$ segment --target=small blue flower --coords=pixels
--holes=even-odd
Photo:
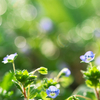
[[[89,51],[84,54],[85,55],[80,56],[80,58],[83,62],[88,63],[94,60],[95,54],[94,55],[92,51]]]
[[[60,92],[61,91],[54,86],[50,86],[46,91],[47,95],[51,98],[56,98]]]
[[[5,57],[4,57],[2,62],[5,64],[8,63],[12,63],[17,56],[17,53],[13,53],[15,54],[8,55]]]
[[[66,74],[64,75],[68,77],[71,73],[71,72],[68,68],[64,68],[62,72]]]

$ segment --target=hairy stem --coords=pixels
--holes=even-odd
[[[13,61],[12,65],[13,63],[13,69],[15,74],[15,65]]]
[[[88,100],[93,100],[91,99],[90,98],[79,95],[75,95],[76,97],[80,97],[85,99]]]
[[[96,86],[95,89],[95,91],[97,99],[100,100],[99,93],[97,90]]]

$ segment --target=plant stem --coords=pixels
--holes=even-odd
[[[92,68],[92,63],[91,62],[89,63],[91,68]]]
[[[33,76],[35,72],[39,70],[39,68],[38,68],[32,72]]]
[[[62,73],[62,70],[61,70],[56,78],[56,80],[57,82]]]
[[[15,65],[13,61],[12,65],[13,63],[13,69],[15,74]]]
[[[23,92],[24,98],[27,98],[26,93],[25,87],[23,85]]]
[[[87,100],[93,100],[91,99],[90,98],[79,95],[75,95],[75,96],[83,98]]]
[[[27,95],[28,100],[29,100],[29,97],[30,93],[29,95],[30,88],[30,84],[28,87],[28,97]]]
[[[96,87],[95,86],[95,91],[97,99],[100,100],[99,96],[99,92],[98,92]]]

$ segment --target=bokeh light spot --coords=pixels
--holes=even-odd
[[[5,0],[0,0],[0,15],[2,15],[6,12],[7,8],[7,5]]]
[[[83,5],[84,4],[86,0],[64,0],[65,5],[69,8],[72,9],[76,9]]]
[[[21,10],[21,15],[23,19],[27,21],[31,21],[35,19],[37,15],[37,9],[32,5],[25,5]]]
[[[42,41],[41,48],[41,52],[47,57],[51,57],[56,53],[57,49],[55,45],[54,45],[52,41],[48,40],[47,40],[43,42]]]
[[[50,31],[53,27],[53,25],[51,19],[47,18],[43,18],[42,20],[41,18],[40,25],[41,29],[45,31]]]
[[[2,17],[0,17],[0,25],[2,25]]]
[[[26,40],[23,36],[19,36],[15,38],[15,44],[18,48],[22,48],[26,46]]]
[[[98,66],[100,66],[100,56],[98,56],[95,60],[95,64]]]

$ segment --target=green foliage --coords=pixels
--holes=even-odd
[[[5,99],[10,100],[11,100],[11,96],[13,95],[13,91],[8,92],[8,91],[5,90],[0,87],[0,100],[7,100]]]
[[[64,66],[59,66],[62,64],[61,62],[67,63],[71,68],[73,75],[77,78],[79,70],[80,65],[79,64],[79,58],[80,54],[84,54],[82,53],[89,48],[90,48],[98,53],[99,53],[100,41],[100,35],[98,34],[97,34],[95,38],[95,33],[99,33],[100,33],[99,29],[98,30],[98,31],[93,33],[95,29],[100,28],[100,15],[99,11],[100,9],[100,5],[99,7],[100,1],[98,0],[27,0],[0,0],[0,4],[2,9],[0,11],[0,58],[2,59],[5,55],[16,51],[20,55],[17,60],[16,64],[16,68],[22,68],[20,69],[26,68],[29,70],[33,70],[33,68],[37,68],[38,66],[43,65],[47,66],[50,70],[56,70]],[[3,89],[5,89],[9,90],[12,85],[13,84],[11,80],[13,79],[12,76],[8,75],[0,83],[0,87],[1,85]],[[2,63],[0,63],[0,79],[2,79],[5,72],[9,70],[11,65],[10,64],[2,66]],[[63,78],[61,83],[63,87],[65,87],[69,86],[72,82],[72,80],[68,79],[70,80],[65,79],[65,83]],[[32,79],[32,80],[27,77],[24,86],[27,87],[32,81],[33,83],[35,78]],[[93,83],[91,80],[87,79],[86,81],[88,85],[93,87],[94,84],[97,84],[98,80],[95,79],[97,83]],[[52,25],[52,26],[49,31],[42,28],[42,27],[46,26],[47,29],[51,25],[47,22],[45,26],[45,23],[47,20],[48,18],[49,20]],[[78,79],[76,79],[72,85],[74,88],[78,85],[79,85]],[[48,87],[49,86],[45,81],[45,83],[44,87]],[[80,83],[84,82],[80,78]],[[18,100],[19,100],[17,96],[14,97]],[[15,84],[19,85],[19,83],[17,84],[15,79]],[[60,98],[56,100],[62,100],[62,98]],[[19,79],[22,83],[23,77],[21,81],[19,77]],[[42,24],[41,26],[41,22],[45,22]],[[45,72],[39,72],[42,74]],[[51,6],[50,4],[52,4],[52,8]],[[63,96],[63,92],[61,95]],[[14,86],[13,89],[15,90]],[[77,71],[74,70],[76,69]],[[93,84],[90,83],[92,82]]]
[[[29,76],[25,82],[24,87],[26,87],[33,82],[34,82],[34,80],[38,77],[34,75],[29,75]]]
[[[47,68],[43,67],[40,67],[38,71],[39,73],[43,74],[47,74],[48,73]]]
[[[93,89],[88,87],[84,84],[83,84],[79,86],[73,91],[72,95],[80,95],[90,98],[92,98],[92,100],[97,100],[95,96],[94,90]],[[79,99],[80,100],[86,100],[86,99],[78,97]]]
[[[63,85],[61,86],[65,88],[66,87],[70,86],[73,82],[74,80],[72,76],[66,77],[67,76],[62,76],[60,79],[60,84]]]
[[[16,79],[16,81],[12,80],[13,82],[20,91],[23,92],[23,91],[20,84]]]
[[[27,70],[22,70],[24,71],[18,70],[16,70],[15,75],[16,79],[23,84],[24,84],[27,79],[29,76],[29,74]]]
[[[26,70],[21,70],[23,71],[19,70],[16,70],[15,75],[15,76],[17,80],[18,81],[22,83],[22,86],[23,84],[25,88],[26,87],[34,81],[34,80],[38,77],[27,72],[29,71]]]
[[[57,85],[57,82],[55,80],[51,79],[44,78],[43,81],[43,87],[47,89],[48,87],[49,89],[49,86],[52,86],[50,85],[55,86]]]
[[[33,85],[29,85],[31,86],[27,87],[26,91],[28,95],[28,91],[29,93],[29,98],[32,99],[36,97],[38,93],[38,90],[35,84]]]
[[[99,80],[100,78],[100,71],[96,68],[98,67],[93,66],[95,67],[90,68],[92,67],[87,68],[87,71],[82,71],[83,74],[85,79],[86,79],[86,84],[90,87],[95,87],[100,86]]]
[[[2,89],[7,90],[11,89],[10,88],[13,84],[12,79],[15,77],[13,75],[15,74],[11,72],[7,72],[4,76],[2,82],[0,82],[0,87],[2,87]]]
[[[40,94],[43,100],[46,100],[44,99],[48,96],[47,95],[45,91],[41,91]]]
[[[71,96],[67,99],[65,100],[78,100],[80,99],[76,98],[76,96]]]

